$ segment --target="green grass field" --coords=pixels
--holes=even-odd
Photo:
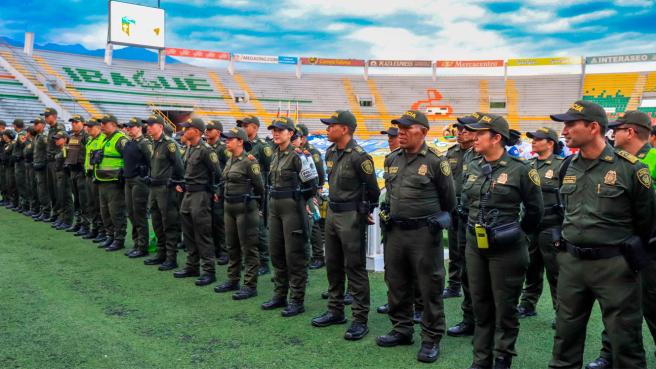
[[[319,296],[326,286],[325,269],[310,272],[305,314],[287,319],[280,317],[279,311],[261,311],[260,304],[271,296],[272,285],[268,276],[260,281],[258,298],[239,302],[232,301],[229,294],[218,295],[209,287],[200,288],[193,285],[193,280],[175,280],[170,272],[160,272],[154,267],[145,267],[141,260],[128,260],[122,252],[107,253],[94,245],[2,208],[0,217],[0,368],[68,369],[77,368],[138,369],[154,368],[390,368],[429,367],[414,360],[419,343],[411,347],[378,348],[373,339],[391,328],[386,316],[371,312],[370,334],[360,342],[347,342],[342,337],[347,325],[320,329],[310,327],[310,318],[324,311],[325,303]],[[550,327],[552,316],[549,296],[543,296],[537,316],[522,322],[514,368],[545,368],[550,357],[553,332]],[[445,337],[441,343],[442,355],[432,368],[468,368],[471,361],[470,339]],[[596,308],[588,330],[586,361],[596,357],[601,326]],[[386,290],[382,273],[371,273],[372,307],[385,303]],[[449,325],[460,319],[459,299],[446,300],[446,315]],[[645,328],[649,367],[656,367],[651,339]],[[221,281],[225,274],[225,267],[219,267],[218,276]],[[181,253],[178,262],[184,264],[185,254]]]

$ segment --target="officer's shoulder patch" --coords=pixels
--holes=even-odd
[[[440,162],[440,169],[443,175],[446,176],[450,176],[451,174],[451,169],[450,165],[448,161],[443,160],[443,161]]]
[[[122,148],[124,148],[128,141],[128,138],[126,137],[121,137],[123,138],[119,139],[118,145]]]
[[[257,141],[258,142],[262,144],[265,144],[266,146],[266,141],[264,139],[258,138]]]
[[[442,155],[438,149],[434,147],[430,146],[428,146],[428,150],[434,154],[439,157],[442,156]]]
[[[374,170],[374,166],[372,160],[370,159],[365,159],[361,164],[361,168],[364,173],[368,175],[369,175],[373,174]]]
[[[530,169],[528,173],[529,178],[536,186],[540,186],[541,185],[540,178],[538,171],[535,169]]]
[[[321,160],[320,154],[318,153],[312,155],[314,161],[316,162],[320,162]]]
[[[273,154],[273,150],[268,145],[263,148],[263,152],[265,156],[269,157]]]
[[[174,142],[170,142],[167,144],[167,148],[171,153],[175,153],[175,152],[177,149],[177,147],[175,143]]]
[[[211,151],[209,155],[210,161],[213,163],[218,163],[218,156],[216,152],[212,151]]]
[[[251,168],[252,172],[256,175],[260,175],[261,173],[261,169],[259,164],[255,163],[254,162],[251,166]]]
[[[647,188],[652,188],[652,179],[648,168],[640,168],[637,172],[637,177],[640,183]]]
[[[622,150],[618,150],[616,151],[617,155],[618,155],[628,161],[632,164],[634,164],[640,160],[635,156],[631,154],[626,151]]]

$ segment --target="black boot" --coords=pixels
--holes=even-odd
[[[281,315],[284,317],[290,317],[298,315],[306,311],[302,301],[293,301],[293,300],[281,311]]]
[[[436,361],[439,355],[439,348],[436,343],[428,342],[422,342],[420,350],[418,351],[417,358],[418,361],[427,363],[431,363]]]
[[[116,240],[108,247],[106,249],[107,252],[111,252],[120,250],[124,248],[124,241],[120,240]]]
[[[106,248],[110,247],[113,243],[114,242],[113,238],[105,238],[107,239],[103,242],[98,244],[98,248]]]
[[[414,341],[412,336],[407,336],[395,331],[392,331],[387,334],[382,336],[377,336],[376,341],[377,345],[383,347],[392,347],[400,345],[413,345]]]
[[[265,302],[260,307],[264,310],[272,310],[278,308],[286,307],[287,305],[287,301],[285,298],[277,297],[272,298],[272,299]]]
[[[227,281],[217,285],[214,289],[214,291],[218,293],[222,293],[239,290],[239,282],[237,281]]]
[[[321,315],[316,317],[311,320],[311,324],[316,327],[327,327],[332,325],[341,324],[345,324],[347,321],[343,313],[339,314],[331,312],[332,311],[327,311]]]
[[[214,273],[203,273],[195,282],[196,287],[197,286],[205,286],[210,284],[216,281],[216,277]]]

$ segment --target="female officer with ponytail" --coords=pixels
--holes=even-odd
[[[468,177],[463,186],[463,192],[468,198],[469,209],[467,241],[465,256],[475,319],[475,330],[473,340],[473,363],[470,369],[491,369],[494,360],[494,369],[510,368],[519,329],[516,307],[529,261],[527,235],[535,232],[540,223],[543,211],[539,174],[522,159],[511,157],[505,148],[511,137],[507,121],[501,116],[486,114],[475,124],[467,125],[466,129],[476,132],[474,150],[482,157],[470,165]]]

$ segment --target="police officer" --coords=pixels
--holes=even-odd
[[[15,146],[15,135],[13,131],[4,129],[2,138],[5,144],[3,149],[2,158],[3,166],[2,171],[4,172],[6,197],[8,201],[6,208],[14,210],[17,206],[17,197],[13,157],[13,149]]]
[[[61,204],[57,203],[58,190],[56,187],[56,165],[54,156],[57,150],[54,140],[54,135],[59,132],[64,131],[65,133],[65,126],[62,124],[57,122],[58,113],[56,109],[52,108],[46,108],[44,112],[40,114],[44,117],[45,122],[48,126],[47,141],[47,150],[46,154],[47,158],[47,174],[48,190],[51,204],[52,214],[50,214],[49,222],[54,223],[57,221],[61,208]]]
[[[174,273],[175,278],[200,277],[194,282],[198,286],[204,286],[216,281],[215,272],[215,249],[212,236],[211,202],[218,202],[218,195],[216,189],[221,178],[218,154],[202,138],[206,128],[205,122],[199,118],[191,118],[179,125],[185,128],[184,136],[188,144],[184,160],[185,165],[184,184],[176,185],[176,191],[184,194],[180,211],[184,241],[187,248],[187,259],[186,266],[181,270]],[[202,276],[199,272],[199,261],[202,272]]]
[[[224,200],[220,197],[218,202],[213,202],[212,207],[212,235],[216,251],[217,265],[226,265],[228,262],[228,252],[226,244],[225,228],[224,223]],[[221,140],[221,134],[223,131],[223,124],[218,120],[210,120],[206,125],[206,130],[205,135],[208,143],[218,155],[221,171],[225,168],[229,155],[225,145]]]
[[[101,244],[106,241],[107,236],[100,212],[99,184],[95,179],[94,171],[95,166],[99,164],[96,160],[92,160],[92,153],[102,150],[106,137],[101,130],[100,123],[95,119],[90,119],[85,122],[86,129],[89,136],[85,148],[84,170],[88,196],[88,203],[89,207],[88,211],[90,232],[81,238],[91,240],[95,243]]]
[[[266,189],[271,185],[267,182],[269,179],[269,170],[272,159],[273,150],[265,140],[259,138],[257,134],[260,126],[260,120],[255,116],[249,115],[236,121],[238,127],[242,127],[248,136],[252,148],[247,152],[256,158],[261,168],[264,182]],[[260,222],[259,229],[259,239],[260,267],[258,270],[258,275],[264,275],[270,273],[269,264],[268,233],[266,221],[268,221],[268,214],[262,214],[266,222]],[[267,199],[265,195],[265,203],[263,206],[263,213],[268,211]]]
[[[325,226],[327,273],[329,288],[328,311],[312,320],[312,326],[321,327],[345,323],[344,306],[345,277],[348,277],[348,286],[353,298],[353,322],[343,337],[348,340],[359,340],[369,332],[367,326],[370,301],[370,290],[366,264],[366,244],[368,221],[371,212],[377,204],[380,193],[372,159],[356,142],[353,137],[357,124],[355,116],[349,111],[337,111],[329,118],[320,120],[327,125],[328,140],[334,143],[327,149],[326,159],[329,170],[329,200]]]
[[[273,120],[268,129],[273,131],[274,142],[277,146],[274,153],[268,182],[271,186],[269,208],[269,249],[274,270],[274,295],[272,299],[262,304],[262,308],[267,310],[284,307],[281,313],[283,317],[290,317],[305,312],[304,302],[307,279],[307,260],[304,247],[308,233],[307,226],[307,214],[305,206],[306,201],[316,193],[316,171],[314,177],[302,178],[302,151],[293,147],[290,142],[295,130],[294,119],[281,117]],[[287,301],[288,291],[290,296],[289,305]]]
[[[235,127],[221,135],[227,140],[226,145],[230,156],[223,172],[224,182],[223,197],[225,204],[225,220],[226,242],[229,254],[228,280],[216,287],[215,291],[219,293],[238,290],[231,297],[236,300],[248,299],[257,295],[257,271],[259,267],[258,234],[258,225],[260,221],[258,214],[258,204],[262,204],[262,197],[265,193],[260,167],[255,157],[246,153],[250,145],[247,134],[242,128]],[[243,265],[244,273],[244,281],[243,286],[239,288],[240,273]]]
[[[456,131],[456,139],[462,144],[468,146],[467,141],[471,146],[463,152],[461,161],[455,166],[451,167],[453,172],[458,172],[461,174],[454,177],[454,182],[459,195],[456,210],[453,215],[455,219],[451,228],[456,228],[454,236],[454,231],[450,228],[449,239],[451,243],[452,238],[457,238],[457,251],[455,251],[455,258],[460,260],[459,267],[460,276],[459,277],[462,289],[463,299],[461,303],[461,309],[463,313],[463,319],[455,325],[447,329],[447,335],[454,337],[472,336],[474,332],[474,317],[470,291],[465,257],[468,213],[468,208],[466,196],[462,191],[462,187],[468,177],[468,170],[474,160],[480,159],[480,155],[475,152],[473,147],[474,133],[466,129],[466,125],[476,123],[483,117],[484,113],[480,112],[473,112],[472,114],[457,118],[457,122],[454,127]],[[451,248],[449,251],[449,258],[451,261]]]
[[[649,170],[639,159],[623,150],[617,152],[605,142],[605,132],[608,126],[606,113],[602,107],[590,101],[576,101],[565,114],[551,115],[552,120],[564,122],[563,135],[568,146],[580,149],[567,166],[560,190],[565,208],[561,245],[565,251],[558,253],[559,274],[557,291],[559,303],[552,359],[548,368],[581,368],[587,322],[595,300],[599,300],[605,326],[612,349],[612,368],[645,368],[646,364],[642,338],[642,322],[640,276],[636,271],[643,267],[637,262],[649,260],[640,252],[647,243],[654,226],[655,202]]]
[[[321,268],[325,265],[324,256],[324,238],[323,231],[324,219],[315,220],[310,216],[310,227],[311,233],[310,237],[311,251],[311,261],[309,265],[309,269],[317,269]],[[301,142],[300,148],[311,155],[318,173],[318,186],[320,191],[323,187],[325,182],[325,171],[323,159],[320,151],[310,144],[308,139],[309,133],[308,128],[303,124],[297,124],[297,134]],[[317,196],[313,197],[307,204],[313,208],[320,208],[322,200],[321,197],[318,193]]]
[[[32,127],[28,127],[26,130],[26,137],[24,149],[24,166],[27,191],[27,210],[23,212],[24,215],[32,217],[39,213],[39,206],[38,202],[36,180],[33,166],[34,148],[34,139],[36,135],[36,130]]]
[[[560,166],[563,160],[560,156],[562,150],[556,131],[547,127],[542,127],[533,132],[528,132],[526,136],[532,140],[532,150],[538,156],[530,160],[530,164],[539,173],[544,206],[544,214],[541,224],[534,234],[529,235],[529,264],[526,274],[525,286],[523,290],[517,310],[518,317],[523,318],[537,315],[536,307],[543,288],[543,276],[545,268],[552,300],[552,305],[555,311],[557,304],[557,297],[556,290],[558,274],[558,267],[556,261],[556,251],[553,245],[553,232],[562,226],[562,208],[558,192]]]
[[[153,153],[153,145],[151,140],[143,135],[143,124],[140,118],[133,117],[127,123],[127,129],[130,139],[126,145],[123,154],[125,162],[124,174],[125,182],[125,198],[128,216],[132,225],[132,233],[133,249],[125,254],[130,258],[138,258],[148,255],[149,234],[148,213],[148,205],[149,189],[145,182],[145,178],[148,174],[150,165],[150,160]]]
[[[436,149],[427,146],[425,138],[430,128],[426,115],[418,111],[411,110],[406,112],[399,118],[391,122],[399,127],[399,138],[401,149],[393,152],[385,158],[384,170],[386,193],[385,200],[381,208],[381,217],[385,234],[385,278],[388,288],[389,317],[393,327],[389,333],[376,338],[376,343],[382,347],[412,344],[414,327],[412,319],[413,285],[416,278],[421,296],[424,303],[424,311],[421,322],[422,344],[416,359],[422,362],[435,362],[439,354],[439,344],[445,330],[444,306],[441,293],[444,286],[444,262],[441,244],[442,230],[450,225],[449,213],[455,208],[455,196],[449,163],[444,160]]]
[[[163,118],[158,115],[152,115],[142,122],[148,124],[148,132],[153,140],[153,154],[150,164],[150,172],[147,182],[150,187],[149,202],[153,226],[157,239],[157,253],[155,257],[144,261],[144,265],[159,265],[159,270],[171,270],[177,268],[177,244],[180,237],[180,226],[178,220],[178,211],[176,201],[175,183],[183,180],[184,172],[181,156],[175,141],[163,132],[165,124]]]
[[[69,169],[65,164],[67,157],[67,150],[65,146],[69,136],[66,132],[60,131],[53,136],[56,149],[55,153],[56,175],[57,203],[60,204],[60,211],[57,221],[53,224],[53,228],[60,230],[66,230],[70,228],[73,220],[73,213],[71,183]]]
[[[18,212],[24,212],[27,206],[27,186],[24,163],[24,150],[26,133],[24,129],[24,121],[21,119],[15,119],[12,124],[16,135],[14,147],[12,153],[14,165],[14,174],[16,183],[17,195],[17,205],[14,210]]]
[[[648,143],[651,127],[651,119],[646,113],[638,111],[626,111],[620,118],[609,124],[616,149],[623,150],[635,156],[643,163],[649,167],[653,183],[656,166],[655,158],[656,150]],[[653,261],[655,254],[654,249],[648,249],[651,260],[641,271],[642,287],[642,305],[644,318],[651,333],[652,339],[656,339],[656,297],[656,265]],[[605,329],[602,333],[602,348],[598,358],[585,367],[591,369],[608,369],[612,367],[612,352],[610,339]]]
[[[47,172],[47,137],[44,132],[45,124],[44,120],[40,118],[37,118],[32,121],[36,135],[34,139],[33,165],[37,189],[37,194],[39,205],[39,212],[32,218],[36,221],[46,221],[50,218],[51,212],[51,202],[48,191]]]
[[[462,273],[464,255],[460,251],[458,239],[458,233],[459,217],[454,216],[451,226],[448,231],[448,243],[449,249],[448,272],[449,276],[447,286],[443,292],[443,298],[461,297]],[[455,124],[457,144],[452,146],[447,150],[446,157],[451,169],[454,180],[456,197],[459,204],[460,202],[462,187],[462,181],[458,180],[462,177],[463,167],[463,158],[467,150],[473,146],[474,136],[471,132],[467,131],[461,123]]]
[[[84,169],[85,153],[85,149],[88,138],[88,134],[84,129],[85,119],[79,115],[75,115],[68,120],[71,124],[71,134],[67,146],[67,155],[65,163],[70,175],[70,182],[74,201],[73,205],[75,217],[75,224],[65,231],[69,232],[73,232],[75,236],[83,236],[87,234],[90,227],[89,222],[89,195],[87,191],[86,176]]]
[[[0,200],[0,206],[6,206],[8,201],[6,195],[5,180],[5,176],[3,168],[4,166],[4,151],[5,143],[3,138],[2,140],[2,136],[6,128],[6,122],[0,119],[0,195],[2,196],[2,200]]]
[[[99,200],[100,212],[107,235],[107,240],[100,244],[108,252],[116,251],[124,248],[124,244],[127,225],[123,174],[124,166],[124,149],[129,139],[118,129],[118,121],[116,117],[110,114],[98,119],[101,123],[101,129],[106,137],[102,146],[102,158],[99,164],[94,166],[94,175],[99,184]]]
[[[483,157],[468,169],[468,177],[463,186],[463,192],[467,198],[469,209],[467,247],[465,252],[467,271],[475,318],[475,328],[473,340],[474,351],[472,368],[490,368],[493,360],[495,369],[510,368],[515,351],[515,344],[519,330],[516,308],[529,260],[526,234],[534,233],[542,218],[543,206],[539,174],[521,159],[511,157],[505,149],[510,139],[508,122],[501,116],[486,114],[477,123],[466,125],[466,129],[476,132],[474,149]],[[520,208],[524,214],[520,218]]]

